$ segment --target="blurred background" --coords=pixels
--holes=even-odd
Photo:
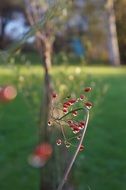
[[[126,13],[125,8],[126,4],[126,0],[72,0],[68,2],[64,1],[46,0],[27,0],[0,0],[0,86],[4,86],[12,84],[17,88],[17,96],[12,102],[6,103],[0,102],[0,151],[0,190],[6,190],[15,189],[34,190],[39,189],[40,174],[39,170],[30,166],[27,161],[29,156],[38,142],[38,116],[40,111],[41,98],[43,97],[42,88],[44,81],[44,67],[45,61],[51,75],[54,87],[61,99],[70,94],[78,96],[86,86],[91,86],[93,90],[89,98],[95,104],[91,111],[91,117],[85,140],[85,149],[78,157],[70,176],[71,189],[80,190],[126,190],[126,154],[125,150],[126,140],[125,136],[126,134],[126,107],[125,109],[126,101],[126,66],[126,27],[125,23],[126,17]],[[41,51],[38,55],[39,45],[36,35],[37,31],[41,31],[40,39],[44,39],[45,44],[41,46]],[[45,60],[41,58],[41,53],[43,50],[46,56]],[[46,179],[50,173],[48,170]]]

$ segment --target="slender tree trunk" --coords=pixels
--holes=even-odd
[[[44,68],[44,81],[42,91],[43,94],[41,104],[40,115],[39,134],[39,141],[40,143],[45,142],[51,143],[51,136],[48,125],[48,121],[50,106],[51,94],[53,90],[51,78],[50,73],[50,66],[51,56],[47,44],[45,39],[44,41],[38,37],[36,42],[38,51],[41,57]],[[40,190],[54,190],[55,179],[53,179],[53,172],[54,172],[56,167],[55,164],[55,160],[51,159],[47,164],[47,165],[41,168],[40,171]]]
[[[57,129],[55,130],[54,128],[51,132],[47,124],[48,122],[49,112],[51,104],[50,99],[51,101],[51,96],[53,89],[50,72],[51,62],[51,57],[52,49],[50,41],[49,42],[47,38],[45,41],[40,41],[42,40],[38,38],[37,47],[38,45],[38,50],[43,62],[45,73],[44,77],[43,94],[43,99],[41,105],[40,124],[40,142],[46,141],[52,144],[53,148],[53,155],[51,159],[49,161],[46,166],[40,169],[40,190],[56,190],[60,182],[63,175],[66,163],[66,160],[68,160],[69,155],[67,155],[67,151],[61,148],[57,150],[55,143],[55,142],[57,138]],[[70,186],[70,184],[66,183],[64,187],[64,190],[73,190],[73,187]],[[62,156],[65,158],[64,160],[62,157]]]
[[[50,61],[51,63],[51,54],[50,57],[48,54],[50,53],[48,52],[47,54],[48,49],[46,47],[46,41],[42,41],[42,40],[38,38],[36,39],[37,49],[39,54],[41,58],[43,66],[44,66],[44,81],[42,90],[43,94],[41,105],[40,114],[40,132],[39,134],[40,138],[40,142],[46,140],[44,141],[48,140],[48,128],[47,126],[49,113],[50,105],[51,96],[53,89],[50,73],[50,65],[48,65],[48,63]],[[48,62],[48,58],[48,57],[49,56],[49,60]]]
[[[46,31],[42,31],[42,33],[39,29],[36,34],[36,41],[37,49],[42,60],[42,62],[44,69],[44,76],[43,93],[40,111],[39,130],[39,143],[46,142],[46,140],[49,144],[50,142],[53,147],[53,155],[51,159],[47,162],[45,166],[40,169],[40,190],[56,190],[61,180],[64,170],[64,165],[66,164],[67,156],[65,156],[66,153],[64,149],[56,149],[55,143],[57,136],[57,130],[53,129],[52,131],[49,130],[48,121],[50,107],[51,101],[51,96],[53,89],[50,73],[50,71],[52,63],[52,47],[53,43],[51,40],[51,34],[46,27]],[[26,10],[29,21],[32,27],[39,19],[39,14],[38,16],[36,12],[31,11],[33,10],[29,0],[24,0],[26,6]],[[64,188],[64,190],[72,190],[67,183]],[[62,158],[64,157],[65,159]]]
[[[114,10],[113,4],[113,0],[107,0],[106,8],[107,22],[108,38],[109,54],[110,63],[114,66],[119,66],[120,64],[120,56],[118,42],[117,34],[116,25],[116,20]]]

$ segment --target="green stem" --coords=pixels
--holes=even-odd
[[[70,111],[61,117],[57,119],[60,120],[61,120],[65,117],[71,113],[73,113],[73,111],[76,111],[83,110],[85,109],[81,107]]]
[[[63,187],[67,180],[69,174],[73,165],[80,150],[80,148],[84,138],[88,124],[89,118],[89,110],[85,108],[79,108],[77,110],[76,108],[76,112],[78,110],[82,110],[83,109],[83,111],[86,111],[86,121],[85,126],[82,133],[82,136],[79,142],[76,150],[71,160],[69,165],[68,166],[66,170],[63,178],[57,189],[58,190],[62,190]],[[67,114],[65,116],[69,114],[67,112]],[[60,119],[63,118],[62,116]]]

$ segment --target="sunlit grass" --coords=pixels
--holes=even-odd
[[[93,66],[54,66],[51,70],[52,73],[62,72],[67,71],[66,73],[68,74],[73,73],[78,74],[84,72],[88,74],[97,75],[116,75],[125,74],[126,72],[126,67],[122,66],[123,67],[117,67],[119,68],[108,66],[99,66],[101,67]],[[17,65],[13,66],[5,65],[7,66],[0,66],[0,75],[15,75],[16,72],[20,72],[20,74],[27,75],[35,74],[40,75],[42,75],[43,71],[43,69],[41,65],[31,66],[19,66],[21,65],[15,66]]]

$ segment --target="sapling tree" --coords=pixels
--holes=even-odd
[[[58,103],[58,97],[54,91],[50,75],[51,59],[52,46],[53,40],[52,29],[48,23],[44,23],[44,25],[41,29],[41,21],[43,18],[41,7],[41,2],[37,1],[24,0],[27,16],[30,24],[33,30],[36,37],[36,44],[37,50],[41,58],[45,72],[44,77],[43,95],[41,104],[39,124],[39,140],[38,144],[29,158],[29,163],[36,167],[40,167],[40,190],[56,190],[69,189],[69,183],[66,183],[69,174],[76,158],[80,151],[84,150],[83,141],[88,124],[89,116],[89,111],[92,106],[92,103],[88,101],[87,97],[83,94],[80,94],[80,97],[73,97],[72,95],[69,97],[65,97],[64,101],[59,101],[61,103]],[[68,148],[73,149],[73,155],[71,159],[67,155]],[[50,5],[54,11],[58,11],[56,1]],[[91,87],[88,87],[83,90],[86,93],[91,91]],[[61,149],[56,149],[58,144],[58,148],[61,147]],[[67,165],[66,171],[64,165]],[[51,17],[49,13],[47,16]],[[63,160],[61,155],[65,158]],[[26,39],[24,38],[22,42]],[[67,162],[67,157],[69,159]],[[57,135],[60,133],[60,136]],[[48,10],[45,11],[48,12]]]
[[[37,28],[36,33],[35,31],[36,41],[36,45],[38,52],[41,57],[43,64],[45,73],[44,78],[43,97],[41,105],[40,115],[39,128],[39,144],[37,149],[35,152],[37,151],[37,153],[43,154],[43,160],[37,159],[39,166],[39,164],[43,166],[46,161],[50,156],[52,152],[52,149],[50,145],[50,134],[48,126],[48,122],[49,112],[51,104],[51,96],[53,93],[53,88],[50,73],[51,64],[52,60],[51,59],[52,49],[54,34],[54,29],[52,23],[49,19],[45,24],[43,28]],[[33,27],[37,25],[41,20],[45,11],[47,12],[47,10],[46,10],[41,9],[45,6],[49,5],[45,2],[34,1],[24,0],[26,11],[27,17],[31,26]],[[51,167],[48,163],[47,167],[41,170],[40,189],[43,190],[56,189],[57,183],[57,175],[53,176],[51,175],[49,171],[50,169],[56,173],[55,170],[57,170],[57,166],[59,158],[55,156],[55,167],[52,163]],[[54,1],[52,7],[53,5],[53,11],[58,11],[56,2]],[[30,157],[30,162],[36,163],[36,157]],[[47,153],[43,153],[43,149],[45,152]],[[55,20],[52,21],[55,22]]]
[[[3,55],[3,58],[7,58],[13,55],[21,46],[26,40],[31,35],[35,34],[36,38],[36,45],[37,49],[42,61],[45,73],[44,78],[43,95],[42,99],[40,112],[39,127],[39,144],[42,150],[44,146],[44,150],[50,147],[50,150],[47,155],[43,158],[47,159],[51,153],[52,149],[49,143],[50,140],[48,128],[47,126],[49,113],[51,96],[53,90],[50,73],[51,61],[52,46],[54,34],[47,21],[49,21],[53,16],[54,15],[58,15],[59,10],[62,10],[62,4],[66,1],[54,1],[50,6],[50,7],[43,11],[41,8],[44,2],[24,0],[24,6],[26,10],[27,17],[31,26],[31,30],[27,33],[21,41],[11,46],[8,51],[4,51],[4,54],[2,51],[1,55]],[[40,189],[44,190],[44,189],[48,190],[49,189],[55,189],[54,185],[52,183],[50,176],[46,177],[46,176],[42,174],[40,185]],[[37,152],[41,152],[38,147],[36,151]],[[47,170],[51,169],[50,168],[49,166],[46,170]],[[45,1],[45,5],[49,5],[46,3]],[[1,94],[3,95],[3,91]],[[44,173],[44,171],[41,172]]]

